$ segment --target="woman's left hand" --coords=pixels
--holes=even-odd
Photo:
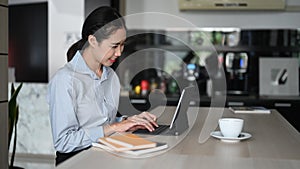
[[[126,119],[134,122],[138,125],[133,128],[135,129],[134,130],[145,127],[150,131],[154,131],[155,130],[153,126],[158,127],[158,124],[156,123],[157,117],[155,115],[148,112],[143,112],[138,115],[131,116]],[[133,129],[129,129],[132,130],[133,130]],[[140,126],[142,127],[139,127]]]

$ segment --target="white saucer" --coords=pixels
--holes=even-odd
[[[239,141],[244,140],[250,138],[251,138],[252,135],[248,133],[242,132],[239,137],[224,137],[221,133],[220,131],[215,131],[210,134],[211,136],[219,139],[224,142],[241,142]]]

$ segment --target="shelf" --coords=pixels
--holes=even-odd
[[[282,101],[286,100],[291,101],[300,101],[300,96],[260,96],[259,99],[262,100],[278,100]]]
[[[254,105],[259,104],[260,104],[263,102],[268,102],[272,101],[279,102],[284,102],[288,101],[289,102],[300,101],[300,96],[282,96],[278,97],[272,96],[263,96],[249,95],[247,96],[226,96],[226,102],[231,104],[235,104],[236,103],[238,104],[242,103],[246,105],[247,105],[250,103]],[[139,97],[135,96],[136,97],[131,97],[130,100],[132,104],[147,104],[148,102],[148,98],[143,97]],[[200,102],[200,104],[205,103],[207,103],[206,104],[211,102],[211,97],[209,97],[205,95],[201,95],[200,98],[200,100],[198,99],[195,100]],[[179,95],[178,97],[174,96],[170,97],[167,97],[167,102],[172,105],[178,102],[179,98]]]
[[[194,49],[198,51],[209,51],[228,52],[275,52],[300,52],[300,45],[299,47],[295,46],[291,47],[281,46],[235,46],[233,47],[216,45],[212,47],[206,46],[195,47]],[[137,50],[147,49],[151,48],[160,49],[171,51],[188,51],[192,50],[192,49],[186,46],[180,45],[138,45],[134,48]]]

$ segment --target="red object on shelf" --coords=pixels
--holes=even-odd
[[[141,83],[141,90],[148,90],[149,88],[149,82],[146,80],[142,80]]]

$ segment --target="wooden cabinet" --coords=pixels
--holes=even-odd
[[[8,4],[8,0],[0,0],[0,5],[7,6]]]
[[[0,6],[0,39],[1,37],[0,46],[0,54],[8,54],[8,8],[3,6]]]
[[[7,127],[8,125],[8,105],[7,101],[8,89],[8,11],[7,0],[0,0],[0,139],[0,155],[0,168],[8,168],[8,131]]]
[[[272,107],[280,112],[281,115],[293,126],[300,132],[300,99],[296,100],[275,100]]]

